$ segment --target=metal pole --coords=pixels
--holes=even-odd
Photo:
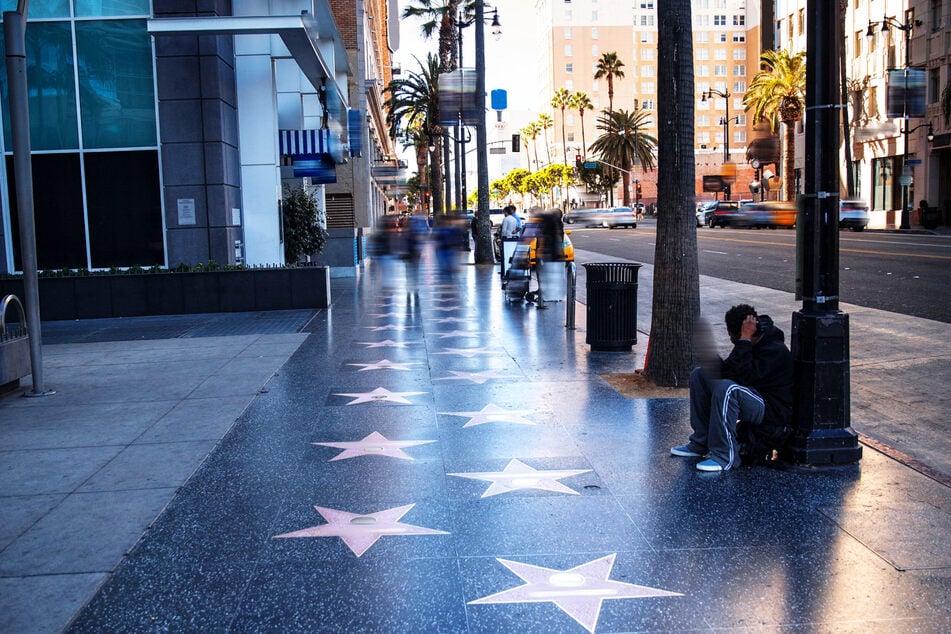
[[[6,64],[9,85],[9,105],[11,124],[21,258],[21,264],[24,276],[24,296],[26,311],[26,326],[29,333],[29,341],[33,387],[27,396],[44,396],[54,393],[45,389],[42,359],[42,344],[35,234],[28,93],[26,67],[25,34],[28,0],[19,0],[18,11],[3,13],[5,42]]]
[[[909,134],[908,97],[908,75],[910,60],[911,23],[905,22],[902,27],[904,31],[905,39],[904,89],[903,106],[903,124],[904,128],[903,139],[903,160],[901,173],[902,193],[902,211],[900,225],[901,230],[911,230],[908,195],[908,177],[910,176],[907,172]]]
[[[476,225],[476,243],[475,262],[481,264],[489,264],[495,262],[490,232],[487,151],[487,133],[485,119],[485,102],[486,88],[485,65],[484,0],[476,0],[475,9],[476,99],[477,105],[476,129],[478,184],[478,207],[475,219]]]
[[[567,293],[566,298],[566,328],[573,330],[575,329],[576,278],[576,265],[574,261],[566,262]]]
[[[862,454],[857,435],[850,427],[849,378],[849,316],[839,311],[839,275],[838,212],[840,180],[839,147],[839,93],[836,73],[827,70],[835,67],[841,42],[840,22],[837,18],[838,3],[825,0],[807,0],[807,40],[805,190],[800,199],[800,218],[797,222],[797,255],[802,264],[802,308],[793,314],[791,339],[795,368],[793,435],[788,450],[794,462],[815,466],[852,464],[859,461]]]
[[[730,119],[729,110],[729,101],[730,93],[727,89],[724,94],[725,106],[724,131],[724,165],[730,162],[729,135],[729,123]],[[725,195],[727,200],[732,200],[732,189],[731,184],[727,182]]]

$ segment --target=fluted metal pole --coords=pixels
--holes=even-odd
[[[494,263],[494,254],[490,235],[489,198],[489,187],[487,157],[487,133],[485,119],[486,72],[485,65],[484,0],[476,0],[475,9],[476,101],[477,105],[476,128],[478,208],[476,212],[476,241],[475,262],[481,264]]]

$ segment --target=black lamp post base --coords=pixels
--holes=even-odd
[[[850,428],[849,375],[849,315],[840,312],[817,314],[798,311],[793,314],[792,327],[792,351],[794,358],[796,382],[794,388],[794,420],[795,432],[789,444],[789,456],[794,463],[814,466],[844,465],[859,462],[862,453],[857,434]]]

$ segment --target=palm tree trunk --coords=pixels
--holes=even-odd
[[[630,174],[629,170],[624,170],[626,171],[622,171],[622,187],[623,191],[622,195],[623,205],[626,207],[630,207]]]
[[[795,121],[784,122],[785,129],[784,140],[784,172],[783,176],[785,185],[785,201],[795,201],[795,183],[794,179],[795,161]]]
[[[658,164],[664,167],[658,170],[658,207],[653,288],[652,316],[648,358],[645,365],[646,376],[651,381],[664,386],[686,386],[693,364],[693,333],[700,311],[699,274],[697,254],[697,236],[694,212],[695,171],[694,160],[694,86],[691,11],[691,0],[664,0],[664,11],[658,11]]]
[[[584,115],[584,111],[583,109],[579,111],[581,124],[582,142],[582,155],[585,162],[587,158],[586,153],[587,150],[585,138],[584,123],[583,117]]]
[[[561,110],[561,122],[563,146],[563,156],[564,164],[568,166],[567,155],[567,146],[565,126],[565,111],[563,107]]]

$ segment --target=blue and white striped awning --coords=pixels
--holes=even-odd
[[[279,130],[279,139],[280,155],[284,156],[317,155],[330,152],[330,131],[323,129],[317,130]]]

